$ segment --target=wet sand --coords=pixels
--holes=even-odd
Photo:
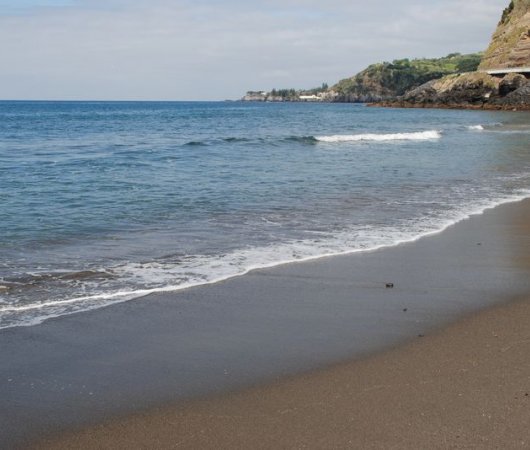
[[[404,347],[365,360],[342,365],[258,388],[181,407],[159,409],[71,434],[39,444],[37,448],[60,449],[84,448],[119,449],[144,448],[221,449],[328,449],[347,448],[370,449],[447,449],[451,448],[482,449],[530,448],[530,300],[482,313]]]
[[[529,369],[523,355],[527,353],[529,306],[523,302],[477,314],[481,310],[530,296],[530,201],[501,206],[419,241],[369,253],[348,255],[256,271],[241,277],[172,294],[159,295],[98,310],[50,320],[38,326],[0,331],[0,399],[0,447],[20,446],[78,448],[335,448],[339,447],[386,448],[449,448],[451,443],[478,449],[496,442],[516,444],[525,438],[519,423],[528,423],[525,406]],[[443,331],[439,330],[462,317],[468,318]]]

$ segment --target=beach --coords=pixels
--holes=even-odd
[[[530,0],[495,0],[443,7],[391,2],[198,2],[92,2],[69,0],[4,0],[0,12],[5,44],[4,94],[0,95],[0,450],[231,449],[530,449],[530,24]]]
[[[526,441],[528,365],[524,358],[528,348],[529,249],[530,200],[506,204],[467,219],[437,234],[394,247],[259,270],[217,284],[201,286],[171,294],[158,294],[139,300],[50,320],[36,326],[6,329],[0,332],[2,366],[0,374],[4,414],[0,417],[3,447],[50,448],[400,448],[515,448]]]
[[[340,448],[387,449],[440,448],[507,449],[528,448],[530,441],[530,363],[527,358],[530,351],[530,301],[522,301],[500,308],[494,308],[406,346],[362,361],[344,364],[308,375],[291,378],[268,386],[191,404],[184,407],[163,408],[86,429],[38,444],[35,448],[120,448],[183,448],[226,449],[312,448],[317,449]]]

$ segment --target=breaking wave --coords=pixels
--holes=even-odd
[[[332,143],[345,142],[370,141],[395,141],[408,140],[413,141],[434,140],[442,138],[441,132],[436,130],[429,130],[429,131],[405,133],[379,134],[366,134],[344,135],[318,136],[314,138],[320,142]]]
[[[333,135],[327,136],[289,136],[283,137],[279,136],[259,137],[250,138],[242,137],[229,137],[200,141],[191,141],[184,144],[186,146],[204,146],[213,145],[221,143],[228,144],[253,143],[278,143],[288,141],[312,145],[320,142],[331,143],[369,141],[375,142],[394,141],[420,141],[441,139],[442,133],[437,130],[428,130],[428,131],[404,133],[376,134]]]

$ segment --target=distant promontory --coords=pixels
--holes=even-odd
[[[454,53],[442,58],[403,59],[374,64],[352,77],[341,80],[330,88],[325,82],[321,87],[307,90],[285,89],[273,89],[269,91],[250,91],[243,97],[243,101],[267,101],[271,102],[294,101],[310,101],[356,103],[376,102],[390,100],[404,94],[409,90],[417,87],[428,81],[441,78],[446,75],[473,71],[477,69],[482,59],[482,53],[464,55]]]
[[[353,77],[344,79],[330,87],[324,83],[321,87],[307,90],[285,89],[249,92],[243,97],[242,101],[294,102],[334,102],[369,103],[375,106],[492,109],[530,109],[530,0],[512,0],[502,13],[500,21],[486,52],[465,55],[454,53],[442,58],[403,59],[371,65]]]

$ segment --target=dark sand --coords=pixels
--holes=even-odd
[[[341,365],[308,375],[296,377],[266,386],[181,407],[159,409],[64,436],[38,445],[42,449],[98,448],[102,449],[161,448],[204,449],[328,449],[350,448],[361,449],[503,449],[530,448],[530,300],[483,313],[401,348],[361,361]]]
[[[529,424],[527,394],[530,371],[524,356],[528,354],[530,307],[524,302],[472,316],[440,333],[435,330],[473,312],[519,298],[530,298],[530,201],[502,206],[460,223],[442,233],[413,243],[382,250],[260,270],[225,282],[168,295],[162,295],[45,322],[39,326],[0,331],[0,400],[0,447],[8,447],[75,429],[86,429],[49,445],[67,448],[146,448],[169,447],[192,448],[452,448],[513,448],[525,440],[523,425]],[[394,282],[394,289],[385,288],[385,282]],[[387,352],[391,348],[409,342],[406,346]],[[189,403],[200,396],[208,399]]]

